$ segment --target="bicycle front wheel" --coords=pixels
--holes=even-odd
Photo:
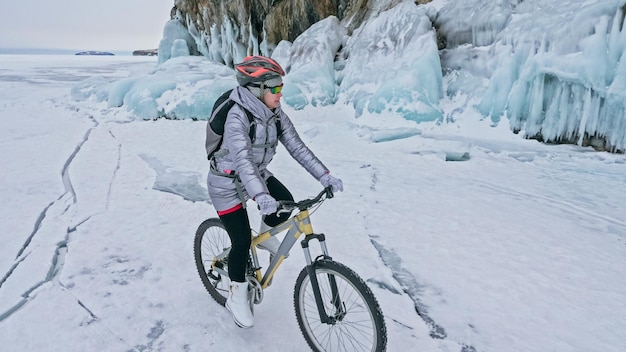
[[[330,260],[320,260],[314,263],[316,275],[324,307],[332,322],[322,323],[307,268],[302,270],[296,282],[294,296],[295,312],[301,330],[307,342],[314,352],[336,352],[340,351],[351,352],[363,351],[378,352],[386,350],[387,334],[383,315],[378,303],[371,290],[363,280],[353,271],[343,264]]]
[[[194,242],[194,257],[198,273],[205,287],[213,298],[224,307],[229,291],[230,279],[226,273],[228,272],[227,259],[231,244],[228,234],[219,218],[210,218],[201,223],[196,232]]]

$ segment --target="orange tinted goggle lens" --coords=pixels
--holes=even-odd
[[[275,87],[267,87],[271,92],[273,94],[277,94],[281,92],[283,87],[283,84],[280,85]]]

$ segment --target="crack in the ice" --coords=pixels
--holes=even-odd
[[[86,307],[86,306],[81,300],[77,300],[77,302],[79,305],[81,307],[91,316],[92,320],[87,323],[88,325],[95,321],[98,321],[99,319],[90,309]]]
[[[74,205],[76,202],[76,194],[70,179],[69,174],[69,168],[71,164],[80,150],[81,150],[83,145],[88,141],[90,135],[93,130],[97,125],[97,122],[96,125],[88,130],[83,136],[83,140],[76,146],[74,150],[66,161],[62,169],[61,173],[64,186],[66,193],[71,193]]]
[[[69,174],[69,167],[82,147],[88,140],[92,130],[100,124],[89,114],[89,118],[94,122],[94,126],[89,129],[83,136],[82,141],[76,146],[74,150],[66,160],[62,169],[61,174],[65,192],[55,200],[46,206],[39,216],[35,223],[34,228],[19,251],[16,257],[16,261],[21,256],[28,247],[39,230],[48,210],[60,200],[69,192],[72,196],[72,204],[76,204],[76,195],[71,182]],[[69,205],[64,209],[64,213],[69,209]]]
[[[46,217],[47,212],[69,193],[72,198],[72,202],[66,206],[62,213],[65,214],[71,206],[77,204],[77,198],[69,174],[69,169],[71,164],[89,138],[91,133],[99,124],[90,114],[89,118],[96,124],[84,134],[82,140],[74,149],[65,162],[61,172],[61,175],[65,192],[55,200],[46,206],[40,214],[35,222],[34,227],[15,257],[15,262],[4,276],[0,282],[0,288],[5,284],[20,265],[27,258],[24,254],[41,228],[42,224]],[[29,299],[31,293],[46,283],[57,279],[61,272],[64,265],[68,242],[70,233],[75,231],[76,226],[67,230],[65,239],[58,243],[49,269],[44,279],[40,281],[22,293],[23,299],[3,313],[0,313],[0,321],[4,320],[23,306]]]
[[[50,268],[44,280],[40,281],[22,293],[22,299],[15,305],[0,315],[0,321],[4,320],[20,308],[30,299],[32,299],[31,294],[40,287],[49,282],[54,281],[58,282],[58,277],[64,265],[65,257],[67,250],[67,236],[66,239],[58,243]],[[7,275],[6,274],[1,283],[3,284],[9,278],[11,274],[17,267],[19,263],[18,261],[11,269]],[[21,262],[27,257],[24,257],[19,261]],[[69,230],[68,235],[69,237]]]
[[[110,334],[116,338],[122,343],[126,345],[130,348],[128,351],[138,351],[128,343],[125,339],[121,337],[108,326],[91,310],[79,299],[77,299],[78,305],[87,312],[91,319],[85,323],[81,323],[81,327],[84,324],[89,325],[93,323],[97,322],[101,324],[102,328],[109,332]]]
[[[419,283],[415,279],[412,274],[402,267],[401,258],[392,251],[385,248],[370,236],[371,243],[374,245],[385,265],[391,269],[393,277],[401,284],[405,293],[413,300],[415,309],[417,313],[426,323],[430,329],[430,336],[434,338],[442,339],[446,337],[447,335],[444,328],[435,323],[433,319],[427,314],[427,307],[421,302],[419,297],[423,289]]]
[[[63,269],[65,262],[65,257],[67,253],[67,247],[69,232],[67,237],[66,235],[66,239],[58,243],[55,252],[55,254],[52,260],[52,264],[46,276],[45,282],[52,281],[58,281],[58,277]]]
[[[0,289],[19,265],[22,261],[26,259],[26,257],[23,257],[13,264],[11,267],[2,279],[1,281],[0,279]]]
[[[385,265],[390,269],[395,280],[400,283],[405,293],[411,298],[414,303],[415,310],[422,320],[427,324],[430,329],[430,337],[438,339],[445,339],[447,334],[444,328],[436,323],[428,314],[426,305],[421,302],[420,297],[423,288],[409,271],[402,267],[402,260],[396,253],[386,248],[378,242],[370,234],[370,241],[378,252],[380,257]],[[461,352],[476,352],[476,349],[472,346],[461,343]]]
[[[116,167],[109,183],[106,200],[105,209],[108,209],[109,207],[113,186],[114,180],[116,179],[119,169],[120,171],[121,159],[121,154],[122,144],[120,143],[119,142],[117,138],[109,128],[109,133],[114,140],[118,141],[117,148],[118,151],[117,156]]]
[[[49,204],[44,209],[40,214],[35,222],[33,230],[27,238],[25,242],[20,249],[16,255],[15,260],[19,259],[30,244],[32,240],[39,230],[48,210],[59,200],[64,196],[62,196],[57,199]]]
[[[23,298],[23,299],[3,313],[0,313],[0,322],[1,322],[10,316],[16,311],[24,305],[27,301],[27,299]]]

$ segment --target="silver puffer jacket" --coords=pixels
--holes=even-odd
[[[216,153],[211,162],[212,166],[207,178],[208,190],[213,204],[217,211],[223,211],[231,208],[261,193],[269,193],[265,181],[273,174],[266,168],[275,155],[278,141],[282,143],[291,156],[297,161],[318,181],[328,170],[323,164],[304,143],[297,133],[291,121],[279,106],[273,112],[247,89],[243,87],[236,87],[229,97],[237,103],[230,111],[225,123],[222,146]],[[256,137],[251,141],[249,134],[250,128],[250,123],[245,113],[239,105],[244,106],[253,114],[256,125],[255,130]],[[235,177],[227,177],[223,173],[233,172],[241,182],[240,193],[238,191]],[[275,119],[279,119],[282,132],[279,139]]]

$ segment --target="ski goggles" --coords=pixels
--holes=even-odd
[[[283,87],[283,84],[280,84],[280,85],[273,87],[266,87],[267,89],[271,91],[272,94],[277,94],[281,92]]]

